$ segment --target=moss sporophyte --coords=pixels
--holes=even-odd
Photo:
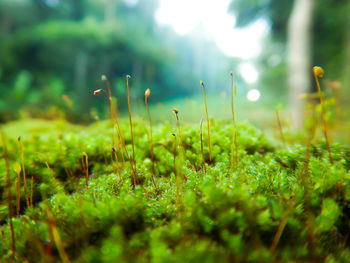
[[[154,157],[153,140],[152,122],[151,116],[148,105],[148,98],[150,95],[151,94],[150,89],[147,89],[145,92],[145,104],[147,109],[150,125],[150,147],[152,163],[152,181],[157,192],[159,192],[159,191],[154,179],[155,175],[155,161]]]
[[[209,160],[211,163],[212,158],[211,157],[211,151],[210,134],[210,123],[208,113],[206,97],[205,86],[203,81],[200,81],[201,86],[202,84],[203,89],[204,99],[206,115],[207,122],[208,136],[208,140],[209,156]]]
[[[333,159],[330,147],[329,138],[328,127],[325,115],[325,108],[323,100],[323,96],[321,91],[319,82],[318,78],[323,78],[324,74],[324,70],[320,67],[319,66],[315,66],[314,68],[313,66],[313,71],[317,88],[319,95],[320,102],[321,106],[321,114],[323,125],[324,134],[326,141],[327,148],[329,156],[330,161],[333,165]]]
[[[200,262],[204,259],[210,262],[348,262],[350,257],[349,243],[350,149],[348,145],[334,143],[329,147],[319,141],[317,130],[319,124],[315,113],[303,134],[284,133],[286,148],[279,140],[282,136],[277,134],[278,140],[266,136],[263,132],[247,123],[237,123],[236,106],[236,86],[231,74],[231,101],[232,119],[220,120],[210,127],[207,108],[199,123],[188,123],[183,121],[183,110],[171,108],[167,112],[168,116],[177,118],[170,123],[162,122],[153,126],[151,115],[155,113],[150,105],[151,92],[148,88],[144,94],[149,123],[142,118],[131,118],[132,99],[128,93],[129,119],[117,119],[116,105],[107,104],[111,119],[82,127],[61,121],[48,121],[34,126],[39,135],[33,135],[33,121],[22,120],[2,125],[0,132],[0,230],[0,262],[102,262],[176,262],[183,261]],[[210,136],[212,155],[210,159],[206,133],[202,123],[206,120],[208,125],[208,142]],[[94,95],[106,94],[109,103],[111,96],[107,89],[95,89]],[[316,83],[323,74],[323,70],[314,67]],[[11,133],[20,126],[22,140]],[[126,90],[130,88],[130,77],[126,75]],[[114,161],[106,160],[106,154],[109,150]],[[235,164],[239,146],[239,164]],[[121,158],[125,155],[129,162],[123,163]],[[105,75],[101,80],[108,81]]]
[[[19,136],[17,140],[20,148],[22,160],[22,167],[23,175],[24,187],[25,195],[27,203],[27,207],[31,207],[30,206],[27,184],[26,173],[24,161],[24,156],[23,145]]]
[[[2,142],[3,150],[3,155],[5,163],[6,175],[6,179],[8,191],[8,196],[7,194],[8,202],[8,220],[10,227],[11,237],[11,241],[12,255],[15,259],[16,251],[15,239],[13,223],[12,219],[14,218],[13,212],[12,196],[11,187],[12,183],[11,182],[10,172],[9,163],[9,159],[6,140],[2,130],[0,128],[0,134]]]
[[[111,85],[106,75],[102,75],[101,78],[101,80],[105,82],[107,87],[108,93],[103,90],[105,95],[106,95],[110,106],[111,122],[111,126],[114,127],[114,121],[117,122],[117,117],[113,102],[113,100],[111,90]],[[118,132],[116,137],[115,135],[115,129],[113,128],[112,140],[112,144],[113,146],[116,145],[118,150],[120,153],[121,158],[123,165],[124,167],[125,165],[124,156],[122,147],[120,141],[121,140],[119,132]]]
[[[237,138],[237,133],[236,120],[234,102],[235,97],[236,99],[237,93],[237,87],[238,86],[234,85],[234,79],[233,72],[230,73],[231,77],[231,107],[233,123],[233,136],[234,144],[232,144],[231,159],[231,170],[233,166],[233,145],[235,149],[235,158],[236,166],[238,163],[238,157]]]
[[[176,109],[171,110],[174,112],[176,117],[178,130],[179,138],[179,142],[183,152],[185,158],[186,160],[186,153],[185,149],[183,145],[182,138],[182,134],[181,129],[179,115],[178,117],[179,111]]]
[[[127,99],[128,103],[129,119],[130,126],[131,138],[132,147],[133,157],[134,169],[136,172],[136,162],[135,157],[134,140],[133,131],[131,115],[130,101],[129,88],[129,80],[131,77],[130,75],[126,75],[127,91]]]
[[[133,175],[134,181],[134,185],[139,184],[140,184],[136,174],[136,169],[135,171],[133,163],[130,158],[121,132],[120,127],[117,116],[115,110],[113,106],[111,90],[110,85],[110,83],[105,75],[102,75],[101,79],[104,81],[106,81],[108,90],[108,97],[111,109],[112,115],[114,119],[117,126],[118,133],[120,140],[125,152],[127,158],[130,164],[130,167]],[[123,156],[123,154],[120,155]]]
[[[203,145],[203,135],[202,130],[203,118],[202,116],[200,123],[200,139],[201,147],[201,151],[203,166],[205,174],[206,174],[206,166],[204,154]]]

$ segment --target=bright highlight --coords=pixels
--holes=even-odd
[[[239,66],[239,71],[244,80],[249,84],[253,84],[254,83],[258,80],[258,76],[259,76],[258,72],[254,66],[253,64],[246,62],[245,63],[241,63]]]
[[[247,96],[248,100],[254,102],[258,100],[259,100],[259,99],[261,95],[260,91],[256,89],[252,89],[248,91]]]
[[[158,9],[155,14],[156,21],[161,25],[170,25],[178,35],[186,35],[197,29],[206,31],[207,35],[213,37],[217,45],[226,56],[239,57],[245,59],[253,58],[259,55],[261,51],[260,41],[267,33],[269,29],[268,23],[262,19],[256,21],[243,29],[238,29],[234,28],[235,24],[235,17],[227,12],[231,0],[225,0],[215,1],[211,0],[160,0]]]

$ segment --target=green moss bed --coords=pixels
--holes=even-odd
[[[199,123],[182,125],[182,140],[186,155],[178,145],[174,172],[174,133],[179,134],[175,123],[158,124],[153,129],[156,174],[153,181],[148,122],[137,118],[133,124],[135,145],[136,171],[140,185],[135,185],[126,155],[122,156],[116,145],[118,164],[112,149],[113,130],[109,121],[98,122],[84,128],[57,121],[48,122],[35,120],[20,121],[3,126],[7,146],[13,211],[12,221],[14,236],[13,245],[9,217],[9,196],[4,148],[0,145],[0,262],[249,262],[349,262],[350,204],[350,148],[336,143],[331,144],[334,163],[330,163],[325,142],[321,139],[313,140],[310,145],[289,140],[285,148],[279,140],[269,139],[259,130],[245,123],[237,124],[238,163],[233,158],[233,123],[222,121],[213,121],[211,129],[212,160],[209,159],[206,123],[203,123],[203,145],[206,162],[206,174],[203,167]],[[128,153],[132,156],[131,138],[128,121],[123,119],[121,127]],[[22,158],[18,140],[21,135],[29,201],[32,205],[28,207],[24,188]],[[20,190],[20,209],[17,209],[16,188],[19,172],[21,177]],[[85,182],[88,172],[88,188]]]

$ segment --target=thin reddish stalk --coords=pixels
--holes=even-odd
[[[152,179],[154,185],[158,192],[158,190],[154,180],[155,172],[155,166],[154,161],[155,163],[154,156],[153,146],[152,125],[152,121],[148,105],[147,101],[149,94],[145,96],[145,102],[149,118],[150,124],[150,146],[152,162],[152,168],[153,172]]]
[[[113,146],[112,149],[116,160],[117,162],[117,169],[120,180],[120,182],[122,182],[122,178],[119,166],[119,162],[117,152],[115,148]]]
[[[72,177],[73,176],[71,170],[68,168],[67,163],[64,152],[63,151],[63,145],[61,139],[62,141],[62,134],[59,134],[58,138],[60,147],[60,152],[63,163],[64,168],[68,179]]]
[[[89,170],[88,165],[89,167],[88,160],[88,156],[86,152],[83,155],[83,164],[86,175],[86,187],[88,188]],[[85,156],[85,161],[84,159]]]
[[[129,78],[131,78],[130,75],[128,75],[126,76],[127,84],[127,99],[128,103],[129,117],[130,126],[131,136],[132,147],[133,155],[134,168],[136,171],[136,162],[135,157],[134,142],[133,131],[131,115],[130,101],[129,88]]]
[[[174,163],[173,161],[174,167],[174,174],[176,178],[176,145],[177,147],[176,135],[175,133],[171,134],[174,136],[174,146],[173,153]]]
[[[279,112],[280,111],[276,110],[276,115],[279,128],[281,139],[283,143],[284,147],[286,147],[286,145],[284,137],[283,130],[280,118]]]
[[[306,150],[302,168],[299,176],[298,181],[301,182],[301,185],[304,189],[303,197],[304,199],[304,209],[306,217],[306,223],[307,233],[308,245],[307,247],[312,259],[314,252],[314,244],[313,235],[314,229],[313,231],[314,221],[313,216],[311,212],[310,203],[311,202],[310,197],[310,190],[311,190],[309,181],[308,176],[309,178],[309,168],[311,152],[311,145],[316,133],[316,120],[311,127],[309,132],[309,136]]]
[[[209,161],[211,162],[212,158],[211,160],[211,151],[210,134],[210,121],[209,121],[207,105],[206,98],[205,86],[202,80],[201,82],[200,82],[203,88],[204,98],[205,107],[206,113],[208,133],[208,139],[209,155]]]
[[[203,118],[202,116],[200,123],[200,133],[201,147],[201,151],[203,163],[205,173],[206,175],[206,166],[204,154],[203,148],[202,127],[203,122]]]
[[[117,115],[114,107],[113,104],[111,89],[111,85],[108,79],[104,74],[102,77],[102,79],[106,82],[108,93],[108,94],[102,89],[105,93],[107,96],[110,106],[111,115],[111,119],[113,131],[114,134],[114,130],[113,119],[116,121],[117,125],[118,126],[119,126],[117,119]],[[123,165],[125,165],[125,162],[121,147],[120,146],[118,138],[119,135],[120,139],[121,140],[122,140],[122,136],[120,132],[119,131],[119,127],[118,130],[118,136],[116,136],[117,139],[116,144],[121,153],[121,156]],[[114,146],[114,135],[112,142]]]
[[[116,113],[115,113],[112,101],[112,96],[111,91],[110,84],[106,76],[103,75],[101,79],[106,81],[109,94],[108,98],[110,103],[111,109],[111,111],[117,125],[118,133],[122,144],[126,155],[128,160],[130,164],[133,175],[134,180],[134,184],[140,184],[138,179],[132,162],[129,156],[120,128]],[[124,158],[122,153],[121,155],[122,159]]]
[[[16,251],[15,246],[15,240],[13,224],[12,220],[13,216],[12,193],[11,195],[11,181],[9,165],[8,158],[8,154],[6,142],[4,135],[1,129],[0,128],[0,133],[2,140],[3,145],[4,157],[6,172],[7,177],[8,197],[8,202],[9,218],[9,222],[11,234],[12,248],[12,252],[14,258],[15,256]]]
[[[323,124],[324,135],[326,140],[326,144],[329,156],[329,161],[330,159],[331,164],[333,164],[333,160],[329,142],[328,126],[326,121],[325,114],[325,110],[322,93],[320,89],[319,80],[318,82],[318,77],[323,77],[323,69],[319,67],[314,67],[313,70],[314,75],[320,99],[321,109],[321,116]]]
[[[186,153],[183,145],[182,138],[182,134],[181,129],[180,122],[178,114],[179,111],[175,109],[173,109],[173,111],[175,114],[177,121],[178,130],[179,134],[179,142],[183,152],[185,159],[187,158],[186,155]]]
[[[179,150],[179,161],[177,166],[176,164],[176,155],[177,145],[176,134],[173,133],[172,135],[174,136],[174,168],[176,187],[176,203],[178,214],[178,215],[180,218],[181,223],[183,223],[183,207],[181,198],[182,188],[182,181],[183,177],[182,172],[182,159],[181,150]]]
[[[287,212],[285,216],[281,222],[274,237],[273,243],[272,244],[269,249],[272,254],[275,250],[278,244],[284,229],[287,223],[288,219],[293,207],[295,202],[295,198],[293,197],[290,202],[289,205]]]
[[[45,163],[49,171],[53,181],[54,182],[56,187],[60,184],[58,182],[54,176],[54,174],[52,170],[47,161],[45,161]]]
[[[26,171],[25,172],[24,155],[23,146],[21,140],[21,139],[22,138],[18,137],[18,140],[21,153],[22,159],[22,169],[24,181],[24,188],[26,199],[28,209],[30,206],[29,197],[27,188]]]
[[[33,203],[34,189],[34,178],[32,175],[31,182],[31,194],[30,201],[31,207],[33,207]]]
[[[20,214],[20,193],[19,195],[20,191],[20,187],[18,182],[18,178],[15,179],[15,184],[16,198],[17,214],[18,217]]]
[[[234,103],[234,99],[236,95],[237,91],[237,89],[236,85],[234,90],[234,79],[232,71],[230,74],[231,76],[231,106],[233,122],[233,136],[235,148],[235,161],[237,165],[238,163],[238,156],[237,139],[237,131],[235,114]],[[231,159],[231,169],[232,167],[232,157]],[[232,156],[232,153],[231,154]]]
[[[21,183],[20,185],[21,177],[21,168],[17,170],[17,168],[15,168],[15,169],[18,174],[15,184],[16,184],[16,192],[17,208],[17,215],[18,217],[20,215],[20,211],[21,205],[20,206],[21,190]],[[16,165],[18,164],[20,167],[20,164],[18,163],[17,162]]]
[[[58,252],[59,255],[63,263],[69,263],[71,262],[65,249],[60,235],[57,227],[55,221],[54,217],[51,212],[47,204],[46,208],[48,217],[48,222],[49,228],[52,233],[53,239],[56,245]]]
[[[133,172],[134,180],[134,184],[140,184],[136,174],[136,172],[133,166],[133,164],[130,158],[126,148],[124,140],[121,134],[120,128],[117,118],[116,120],[117,126],[121,141],[128,160],[130,164],[132,172]]]
[[[152,162],[152,166],[153,174],[155,174],[154,156],[153,145],[152,126],[152,122],[150,113],[147,101],[147,96],[145,99],[145,102],[147,110],[150,123],[150,146]]]

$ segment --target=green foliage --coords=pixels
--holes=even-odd
[[[128,162],[124,165],[111,160],[111,138],[113,131],[109,121],[96,123],[86,127],[75,127],[62,122],[58,124],[54,122],[43,123],[34,131],[24,129],[27,122],[6,125],[3,130],[9,134],[8,143],[11,182],[17,178],[18,165],[22,160],[15,132],[22,123],[25,168],[28,180],[34,179],[33,207],[26,206],[22,179],[21,188],[21,214],[12,218],[16,244],[16,257],[18,261],[49,262],[61,262],[56,239],[51,238],[52,224],[57,228],[64,249],[72,262],[229,262],[288,262],[318,260],[332,262],[345,260],[349,256],[347,237],[349,230],[350,179],[349,175],[349,148],[333,143],[332,150],[335,162],[333,166],[329,163],[325,143],[312,143],[310,160],[305,159],[306,147],[299,145],[289,145],[287,149],[280,149],[277,143],[269,140],[258,130],[246,123],[239,123],[237,127],[238,163],[229,169],[233,127],[229,122],[217,121],[211,128],[211,139],[213,147],[211,164],[207,147],[204,152],[207,165],[207,175],[203,170],[200,149],[199,125],[182,124],[182,137],[187,159],[183,163],[179,197],[173,163],[173,139],[170,133],[178,131],[176,127],[166,123],[155,126],[153,133],[157,175],[156,179],[159,190],[158,195],[151,181],[152,169],[148,133],[144,120],[135,118],[133,127],[134,131],[137,171],[142,185],[134,186]],[[0,217],[2,238],[0,242],[0,259],[5,262],[11,259],[11,235],[8,223],[8,206],[5,163],[0,162]],[[275,251],[271,252],[270,248],[278,228],[285,217],[287,222]],[[121,120],[121,128],[129,153],[131,152],[131,138],[127,120]],[[89,156],[89,186],[85,185],[85,170],[82,162],[84,152]],[[53,223],[49,220],[47,208],[54,217]],[[11,194],[16,195],[14,183],[12,183]],[[58,132],[50,127],[61,127],[62,132]],[[304,170],[304,162],[308,162],[307,174]],[[313,243],[313,249],[307,249],[311,239]],[[307,196],[305,189],[312,189]],[[204,135],[204,146],[208,138]],[[179,147],[175,156],[179,158]],[[16,203],[14,198],[13,203],[16,212]],[[3,158],[3,147],[0,151]]]
[[[297,1],[263,0],[235,0],[231,2],[230,11],[237,17],[237,26],[241,27],[248,26],[261,19],[267,20],[271,28],[271,38],[265,40],[263,51],[257,61],[260,65],[260,86],[263,90],[271,90],[273,95],[286,96],[286,92],[282,87],[288,85],[285,81],[289,73],[286,68],[287,58],[286,54],[288,43],[291,39],[288,35],[288,25],[291,13]],[[311,60],[311,65],[321,65],[327,69],[325,77],[329,80],[343,81],[342,90],[343,97],[341,100],[343,105],[347,107],[349,99],[347,95],[349,93],[347,84],[349,75],[348,66],[349,27],[350,21],[350,0],[318,0],[313,3],[312,13],[311,42],[309,47]],[[312,90],[316,91],[315,85]],[[307,72],[311,75],[311,70]],[[282,97],[278,100],[284,99],[289,101]]]
[[[55,1],[10,1],[0,0],[0,63],[0,122],[4,122],[22,117],[56,119],[63,116],[70,121],[86,123],[92,119],[88,114],[92,108],[101,113],[103,109],[100,102],[91,96],[93,90],[104,87],[102,82],[98,81],[103,73],[107,76],[114,88],[112,96],[125,97],[125,74],[131,74],[131,100],[143,101],[145,87],[152,89],[152,101],[182,96],[193,93],[193,84],[200,74],[214,80],[214,75],[227,71],[227,62],[231,59],[225,57],[212,40],[201,40],[202,50],[210,50],[210,54],[198,53],[198,44],[190,38],[179,37],[173,32],[158,27],[154,15],[158,5],[158,0],[137,1],[133,4],[123,0],[103,1],[69,1],[65,0]],[[200,64],[205,54],[207,67],[197,66],[193,71],[193,65]],[[118,105],[119,109],[126,109],[126,100],[122,99]],[[224,86],[225,80],[215,80],[215,85]],[[218,67],[217,61],[221,61],[223,66]]]

